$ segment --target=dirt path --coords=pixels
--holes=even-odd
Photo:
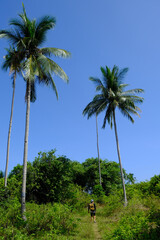
[[[94,233],[94,238],[95,236],[94,240],[100,240],[101,239],[102,240],[102,238],[98,229],[98,227],[97,223],[98,222],[94,223],[93,227]]]

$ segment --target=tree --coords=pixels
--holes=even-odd
[[[36,97],[35,92],[35,84],[38,80],[38,83],[43,83],[47,85],[51,85],[56,94],[58,99],[58,95],[56,87],[52,77],[53,72],[63,79],[68,83],[68,78],[66,74],[59,65],[57,65],[52,59],[48,58],[53,55],[66,58],[70,56],[69,52],[65,50],[56,48],[40,48],[40,47],[46,39],[46,34],[48,30],[54,28],[56,22],[55,18],[48,16],[43,17],[39,21],[31,20],[27,17],[26,12],[23,5],[23,12],[19,15],[19,19],[14,19],[10,21],[10,25],[14,27],[13,29],[9,30],[0,30],[0,37],[9,39],[17,48],[17,50],[23,54],[23,60],[21,63],[22,72],[24,73],[23,76],[26,83],[26,95],[25,97],[27,106],[26,107],[26,116],[25,133],[24,146],[23,169],[22,192],[22,200],[21,204],[22,208],[22,216],[24,220],[26,219],[25,214],[26,190],[27,161],[28,147],[29,122],[30,106],[30,101],[35,101]]]
[[[10,74],[12,74],[12,77],[11,77],[13,81],[12,85],[13,87],[12,100],[11,107],[11,111],[9,125],[8,135],[7,146],[6,164],[5,171],[5,188],[7,185],[7,177],[8,171],[9,153],[10,143],[11,129],[12,125],[13,111],[14,104],[15,86],[17,74],[18,73],[20,72],[21,52],[19,52],[14,48],[10,47],[9,49],[5,49],[7,50],[7,54],[4,57],[4,62],[2,66],[2,69],[6,70],[10,69]]]
[[[102,128],[105,128],[107,120],[112,129],[113,122],[114,124],[115,135],[116,137],[117,151],[118,155],[120,168],[123,187],[124,199],[124,205],[127,206],[127,200],[123,173],[120,154],[119,145],[116,122],[115,113],[116,108],[118,108],[124,116],[128,118],[134,124],[134,120],[131,115],[132,114],[139,116],[138,112],[140,109],[135,105],[138,103],[142,103],[144,98],[134,95],[137,93],[141,93],[144,91],[141,89],[135,89],[124,91],[124,88],[128,86],[128,84],[122,84],[122,80],[128,71],[128,67],[121,70],[115,65],[112,70],[106,66],[106,68],[101,67],[101,71],[103,76],[102,82],[100,79],[91,77],[90,80],[96,84],[96,91],[101,92],[96,95],[93,99],[86,107],[83,112],[84,115],[88,114],[88,119],[93,115],[98,114],[105,111],[105,115]]]
[[[102,186],[103,190],[107,196],[110,194],[115,192],[115,190],[119,189],[122,187],[121,174],[119,170],[119,164],[113,161],[104,160],[100,159],[101,163],[101,168]],[[83,178],[85,181],[85,185],[83,186],[87,192],[94,193],[95,188],[100,188],[99,181],[99,176],[98,172],[99,162],[98,158],[90,158],[85,160],[82,164],[84,168],[84,174]],[[123,168],[123,173],[126,184],[130,184],[134,183],[134,179],[133,174],[129,173],[128,175],[124,169]]]
[[[83,186],[84,182],[84,170],[83,165],[79,163],[74,161],[73,162],[69,159],[67,157],[63,156],[56,157],[54,149],[48,152],[42,152],[38,153],[38,155],[32,163],[27,162],[27,170],[26,197],[27,201],[34,201],[40,204],[50,202],[61,202],[66,203],[69,198],[72,202],[72,196],[76,190],[77,186]],[[15,178],[18,183],[22,182],[23,166],[18,164],[10,173],[8,177],[9,180]]]

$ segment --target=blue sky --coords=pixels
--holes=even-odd
[[[114,64],[121,68],[128,67],[129,71],[123,82],[130,84],[128,88],[141,88],[145,89],[144,98],[144,103],[140,106],[142,110],[141,118],[135,117],[135,124],[130,122],[117,111],[116,114],[122,164],[123,168],[129,173],[133,173],[138,182],[148,180],[156,174],[160,174],[159,148],[160,144],[159,134],[160,130],[160,109],[159,104],[160,78],[160,2],[148,0],[120,0],[80,0],[45,0],[23,0],[27,14],[31,18],[39,18],[45,15],[50,15],[55,17],[57,21],[55,29],[48,32],[47,41],[43,46],[63,48],[71,52],[72,56],[70,59],[53,58],[64,70],[69,77],[69,84],[65,84],[60,78],[53,76],[60,96],[58,102],[52,89],[45,86],[37,86],[37,99],[35,103],[31,104],[29,138],[28,161],[33,161],[39,151],[47,151],[57,148],[57,155],[65,155],[72,160],[81,162],[90,157],[97,157],[95,120],[94,116],[89,120],[81,114],[83,110],[95,94],[95,87],[89,80],[90,76],[101,78],[100,66],[112,68]],[[26,104],[24,100],[25,92],[25,84],[22,78],[17,77],[15,99],[10,151],[9,172],[18,164],[22,164],[23,158]],[[12,92],[11,80],[8,73],[0,70],[1,86],[0,102],[1,108],[0,123],[0,170],[5,170],[7,140],[10,112]],[[118,162],[114,131],[107,125],[104,131],[102,127],[104,113],[98,117],[100,158]],[[10,18],[15,18],[22,10],[22,0],[13,1],[7,0],[1,2],[0,15],[0,29],[7,29]],[[0,40],[0,65],[2,64],[5,48],[9,46],[6,40]]]

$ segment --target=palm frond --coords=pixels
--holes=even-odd
[[[144,99],[145,98],[133,95],[128,95],[121,93],[120,97],[121,99],[125,99],[125,101],[132,101],[134,103],[142,103]]]
[[[24,80],[32,82],[33,81],[34,83],[35,77],[35,73],[34,62],[32,58],[32,56],[29,57],[31,58],[29,58],[25,61],[23,63],[22,67],[24,74],[23,72]]]
[[[128,111],[126,112],[130,113],[134,115],[137,115],[139,118],[140,116],[138,113],[138,111],[141,112],[140,108],[137,107],[134,103],[130,101],[131,102],[127,102],[127,104],[121,104],[123,105],[119,104],[118,108],[123,111]]]
[[[58,100],[58,94],[56,86],[54,81],[51,75],[50,74],[51,84],[53,89],[56,95],[56,96]]]
[[[127,110],[128,109],[125,109],[119,108],[122,114],[126,117],[133,123],[134,123],[134,120]],[[137,115],[137,114],[136,113],[136,115]]]
[[[42,53],[43,54],[46,56],[50,56],[49,57],[53,54],[55,56],[66,58],[70,57],[71,55],[71,53],[63,49],[55,48],[41,48],[40,50]]]
[[[113,122],[112,124],[113,115],[113,111],[114,109],[112,105],[113,104],[109,104],[106,111],[104,119],[102,128],[105,128],[106,124],[106,122],[107,120],[109,124],[112,129]]]
[[[20,38],[18,32],[17,32],[13,30],[0,30],[0,38],[5,38],[14,45],[15,44],[19,42]]]
[[[40,55],[38,58],[38,59],[41,63],[43,66],[43,67],[47,72],[52,73],[53,73],[53,72],[65,81],[68,82],[68,77],[61,67],[52,60],[48,58],[43,55]]]
[[[37,44],[40,45],[46,40],[46,32],[51,29],[55,27],[56,21],[57,20],[53,17],[47,16],[45,16],[36,23],[35,36],[35,37],[37,40]]]
[[[128,93],[132,94],[139,93],[144,93],[144,90],[142,89],[130,89],[132,90],[128,90],[122,93],[125,94],[130,94]]]
[[[58,93],[56,87],[56,86],[52,77],[50,73],[46,71],[43,71],[43,69],[41,65],[40,65],[38,61],[37,62],[37,70],[36,75],[37,75],[36,79],[38,79],[38,82],[41,83],[45,84],[46,85],[51,85],[56,95],[56,96],[58,100]]]
[[[100,69],[103,76],[103,82],[106,88],[107,84],[106,86],[107,80],[107,71],[108,69],[105,70],[102,66]]]
[[[130,85],[128,84],[119,84],[119,89],[123,90],[125,88]]]
[[[43,17],[37,22],[36,26],[36,30],[37,32],[42,31],[44,31],[54,28],[56,24],[56,19],[53,17],[49,16],[45,16]]]
[[[119,81],[123,80],[123,79],[127,73],[129,69],[130,68],[122,68],[124,69],[120,70],[117,76],[117,77]]]
[[[98,115],[100,113],[106,108],[107,102],[105,101],[104,100],[101,96],[102,95],[96,95],[92,101],[87,105],[83,111],[83,115],[85,116],[86,114],[89,119],[92,115],[96,115],[96,114]]]
[[[9,24],[13,26],[15,27],[13,28],[16,28],[20,33],[24,35],[26,30],[26,28],[22,21],[18,19],[11,19]]]
[[[89,80],[91,80],[96,86],[96,91],[99,91],[104,88],[104,86],[101,80],[97,78],[90,77]]]

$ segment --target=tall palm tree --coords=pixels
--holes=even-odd
[[[9,39],[17,48],[21,52],[23,53],[23,60],[21,64],[22,68],[23,76],[26,82],[26,95],[25,97],[27,106],[26,109],[26,116],[25,135],[24,146],[23,169],[22,192],[22,199],[21,203],[22,209],[22,216],[24,220],[26,220],[25,213],[26,191],[26,185],[27,163],[28,143],[29,125],[30,103],[31,100],[35,100],[35,86],[36,82],[41,83],[48,85],[52,85],[58,99],[58,95],[56,87],[52,77],[52,73],[54,73],[67,82],[68,82],[68,78],[66,74],[60,66],[53,61],[50,57],[52,55],[65,58],[70,56],[69,52],[63,49],[53,48],[39,48],[46,39],[46,34],[48,30],[54,28],[56,22],[55,18],[48,16],[43,17],[39,21],[31,20],[27,17],[25,9],[23,4],[23,12],[19,15],[19,19],[14,19],[10,21],[10,25],[15,28],[8,30],[0,30],[0,37]]]
[[[117,151],[118,155],[120,168],[123,187],[124,199],[124,205],[127,206],[127,201],[123,171],[121,161],[119,146],[115,113],[116,108],[118,108],[124,116],[128,118],[134,124],[134,120],[131,115],[132,114],[139,116],[138,112],[141,110],[135,105],[143,102],[143,98],[135,95],[137,93],[141,93],[144,91],[141,89],[135,89],[124,91],[128,84],[123,84],[122,81],[125,75],[128,71],[128,67],[121,70],[115,65],[112,70],[106,66],[106,68],[101,67],[101,71],[103,76],[102,82],[100,79],[91,77],[90,80],[96,84],[96,91],[101,92],[96,95],[93,99],[86,107],[83,112],[84,115],[88,114],[89,119],[92,115],[98,114],[105,111],[105,115],[102,128],[105,128],[107,120],[112,129],[113,122],[114,124],[115,135],[116,137]]]
[[[14,48],[10,47],[9,49],[5,49],[7,50],[7,53],[4,57],[4,62],[2,66],[2,69],[7,70],[9,67],[10,71],[10,74],[12,74],[12,78],[13,82],[12,86],[13,86],[12,100],[11,107],[11,111],[9,125],[8,135],[7,146],[6,164],[5,171],[5,188],[7,185],[7,178],[8,170],[9,154],[10,142],[11,130],[12,124],[13,110],[14,104],[15,86],[17,73],[21,72],[20,71],[21,54]]]

